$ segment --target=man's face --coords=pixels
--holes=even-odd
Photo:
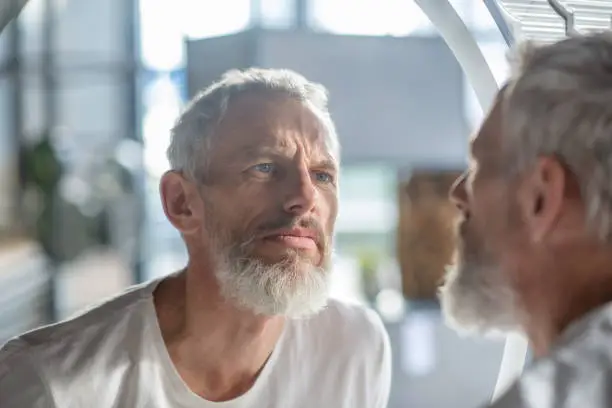
[[[337,158],[333,157],[323,124],[311,109],[300,102],[284,95],[242,95],[231,103],[226,114],[217,129],[209,155],[210,159],[201,193],[203,204],[201,240],[206,243],[217,263],[215,270],[223,295],[258,313],[269,315],[303,316],[316,312],[325,305],[327,297],[327,283],[333,232],[337,211]]]
[[[525,239],[517,198],[516,186],[504,166],[507,158],[502,145],[500,105],[497,101],[471,145],[471,164],[469,170],[457,180],[451,191],[451,198],[457,205],[462,214],[457,230],[458,246],[455,265],[448,271],[445,284],[440,292],[443,310],[450,323],[460,328],[482,332],[493,330],[510,331],[518,328],[512,288],[513,273],[515,269],[513,259],[520,255],[520,242]]]

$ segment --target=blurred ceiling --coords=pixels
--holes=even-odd
[[[566,36],[566,25],[562,16],[564,14],[570,19],[570,31],[573,18],[573,28],[579,32],[586,32],[596,30],[603,30],[612,28],[612,0],[497,0],[502,9],[508,14],[511,20],[516,20],[513,25],[520,31],[514,37],[523,39],[527,38],[547,42],[559,40]]]

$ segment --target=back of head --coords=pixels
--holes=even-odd
[[[612,33],[598,33],[569,38],[554,44],[539,46],[529,42],[521,45],[512,59],[515,69],[503,95],[503,119],[504,139],[512,151],[512,162],[515,171],[520,171],[530,166],[540,156],[555,156],[566,166],[576,179],[587,207],[589,224],[601,238],[608,242],[612,240]]]

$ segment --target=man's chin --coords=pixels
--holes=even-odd
[[[481,283],[480,285],[475,282],[468,283],[464,281],[462,274],[467,273],[459,268],[448,271],[444,285],[440,289],[440,298],[442,313],[446,324],[461,334],[475,334],[488,337],[503,337],[510,333],[520,331],[515,319],[510,294],[504,287],[493,287]],[[485,271],[468,271],[480,273]]]
[[[230,277],[223,286],[230,298],[234,299],[242,306],[257,314],[268,316],[284,316],[290,318],[300,318],[310,316],[322,310],[327,303],[328,295],[328,284],[326,274],[318,268],[296,261],[296,265],[279,265],[267,267],[261,263],[257,266],[251,263],[251,267],[256,269],[246,270],[241,274],[242,278],[237,281],[235,275]]]
[[[445,324],[459,334],[463,336],[477,336],[496,339],[506,337],[510,332],[514,331],[507,328],[501,328],[479,315],[478,311],[471,310],[467,307],[460,305],[460,302],[453,301],[448,295],[441,295],[441,302],[442,312]]]

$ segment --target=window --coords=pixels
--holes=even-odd
[[[180,8],[173,4],[164,0],[140,0],[139,4],[140,8],[140,17],[141,57],[143,65],[147,68],[158,71],[170,71],[178,68],[184,65],[185,59],[183,45],[183,28],[181,22],[181,17]]]
[[[396,169],[388,166],[372,164],[346,165],[341,168],[340,191],[340,206],[337,227],[338,233],[380,233],[385,234],[396,231],[397,209],[396,190],[397,176]]]
[[[396,36],[406,36],[427,28],[431,26],[430,22],[420,8],[411,0],[310,0],[311,25],[316,28],[336,34],[351,35],[364,35],[381,36],[385,35]]]
[[[182,0],[172,3],[176,8],[180,9],[180,22],[182,30],[186,37],[196,39],[230,34],[243,30],[248,27],[251,21],[251,0],[221,0],[217,1],[195,0]],[[166,0],[161,1],[172,4]]]
[[[260,22],[263,27],[275,29],[290,28],[293,23],[293,16],[295,0],[259,0],[260,9],[259,14]]]

